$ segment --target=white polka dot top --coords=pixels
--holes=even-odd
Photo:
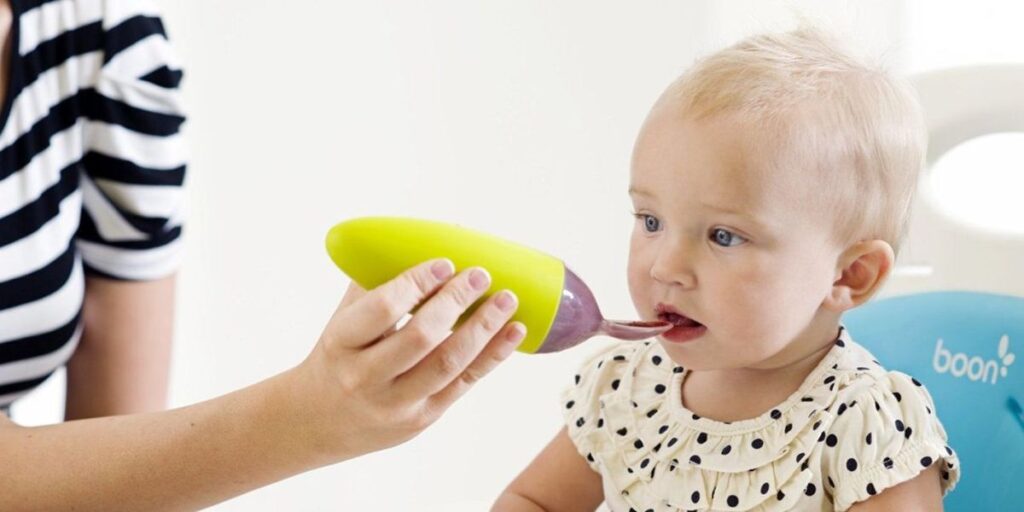
[[[734,511],[845,511],[853,504],[910,479],[933,464],[941,464],[943,493],[952,490],[959,477],[959,461],[937,416],[931,396],[919,382],[906,374],[885,370],[866,349],[854,342],[843,327],[834,346],[790,398],[756,418],[726,423],[697,416],[683,406],[679,390],[688,370],[673,364],[658,342],[619,343],[589,359],[575,377],[575,383],[563,395],[563,409],[570,437],[591,468],[601,475],[607,507],[616,512],[711,510]]]

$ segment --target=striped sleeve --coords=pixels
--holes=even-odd
[[[83,204],[81,223],[76,239],[86,270],[92,273],[125,280],[155,279],[174,273],[181,257],[181,232],[185,209],[184,181],[186,165],[186,148],[180,129],[185,120],[180,95],[181,71],[158,15],[150,2],[137,0],[108,0],[103,22],[103,63],[94,89],[81,99],[85,121],[81,187]]]

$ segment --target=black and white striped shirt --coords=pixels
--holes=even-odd
[[[0,113],[0,407],[6,406],[41,383],[69,359],[79,341],[84,271],[129,281],[152,279],[171,274],[179,261],[186,150],[179,131],[184,120],[179,95],[180,72],[153,4],[146,0],[10,0],[13,12],[7,90]]]

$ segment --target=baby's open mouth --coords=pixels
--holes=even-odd
[[[677,314],[669,312],[666,312],[659,314],[659,318],[665,321],[667,321],[677,326],[692,327],[703,325],[698,322],[687,317]]]

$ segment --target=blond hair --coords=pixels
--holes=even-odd
[[[806,26],[786,33],[754,36],[700,60],[669,87],[666,96],[682,101],[683,112],[697,119],[728,113],[736,114],[760,127],[767,138],[785,148],[786,154],[804,165],[807,172],[816,172],[824,181],[820,198],[836,216],[836,241],[847,243],[865,239],[882,239],[898,251],[906,232],[911,205],[925,157],[927,134],[916,95],[909,83],[877,67],[869,66],[848,55],[834,39],[815,28]]]

